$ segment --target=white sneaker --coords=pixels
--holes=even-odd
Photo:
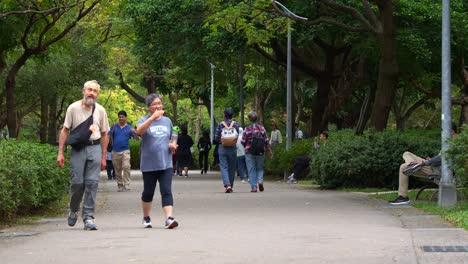
[[[84,230],[97,230],[97,227],[94,223],[93,219],[88,219],[84,221]]]
[[[246,183],[245,180],[241,180],[241,183],[245,184]]]
[[[144,228],[152,228],[151,220],[150,217],[145,217],[147,218],[143,218],[143,220],[142,224]]]
[[[172,218],[168,218],[165,222],[165,228],[168,229],[172,229],[178,226],[178,223],[174,218],[170,217]]]

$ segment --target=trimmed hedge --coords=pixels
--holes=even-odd
[[[10,220],[20,213],[25,214],[45,206],[49,203],[60,199],[67,193],[69,181],[69,163],[61,171],[56,164],[57,152],[57,148],[53,146],[14,140],[0,140],[0,220]]]
[[[404,162],[401,156],[406,150],[422,157],[431,157],[439,153],[440,149],[440,140],[436,138],[430,139],[411,134],[406,134],[390,131],[380,133],[376,133],[370,132],[362,136],[357,136],[353,134],[345,132],[337,138],[331,137],[327,144],[318,150],[311,163],[311,175],[323,188],[352,187],[383,188],[394,188],[398,186],[398,176],[400,164]]]
[[[452,166],[455,176],[456,174],[457,185],[461,186],[468,187],[468,125],[464,125],[463,132],[459,133],[457,136],[453,137],[450,141],[450,148],[447,153],[449,158],[451,158],[453,162]]]

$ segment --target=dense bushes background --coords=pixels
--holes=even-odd
[[[453,137],[450,141],[450,148],[448,152],[448,157],[452,159],[453,162],[452,167],[457,181],[457,185],[461,186],[468,187],[468,125],[464,125],[463,132],[459,133],[457,136]]]
[[[356,136],[353,131],[346,130],[331,133],[327,144],[313,151],[313,139],[294,142],[289,152],[285,153],[284,146],[275,146],[273,159],[267,162],[268,173],[281,174],[285,168],[291,172],[294,164],[295,157],[299,155],[312,155],[312,159],[309,177],[315,180],[320,185],[325,188],[352,187],[371,187],[398,188],[398,173],[399,167],[403,160],[401,156],[406,150],[422,157],[434,156],[440,152],[440,133],[415,131],[404,134],[390,131],[379,133],[369,132],[361,136]],[[418,182],[410,178],[410,186]]]
[[[409,133],[405,134],[388,131],[381,133],[375,133],[369,132],[362,136],[356,136],[348,132],[344,132],[338,133],[336,138],[331,137],[327,144],[319,149],[311,164],[311,175],[321,186],[326,188],[349,187],[375,187],[396,188],[398,185],[398,173],[401,162],[403,163],[402,155],[406,150],[422,157],[431,157],[439,153],[440,149],[440,139],[437,137],[431,138]]]
[[[57,152],[56,147],[49,145],[44,145],[22,141],[10,140],[0,140],[0,221],[8,220],[13,218],[18,214],[27,214],[33,210],[39,209],[51,202],[62,198],[68,192],[69,174],[69,159],[66,160],[64,169],[60,170],[56,164]]]

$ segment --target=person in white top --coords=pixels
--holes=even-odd
[[[274,122],[272,125],[272,129],[270,139],[270,145],[273,146],[278,144],[282,144],[282,136],[280,130],[278,130],[276,125]]]
[[[243,133],[243,128],[239,126],[239,130],[238,139],[236,144],[237,150],[237,173],[241,180],[241,183],[246,183],[245,179],[248,178],[246,167],[245,153],[245,149],[241,142]]]
[[[303,139],[303,133],[299,126],[299,124],[294,125],[296,126],[295,137],[294,139],[297,140]]]

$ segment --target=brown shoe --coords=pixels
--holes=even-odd
[[[257,188],[252,188],[251,192],[255,192],[256,193],[257,192]]]
[[[259,183],[258,185],[259,187],[259,191],[262,192],[264,191],[264,188],[263,183]]]

